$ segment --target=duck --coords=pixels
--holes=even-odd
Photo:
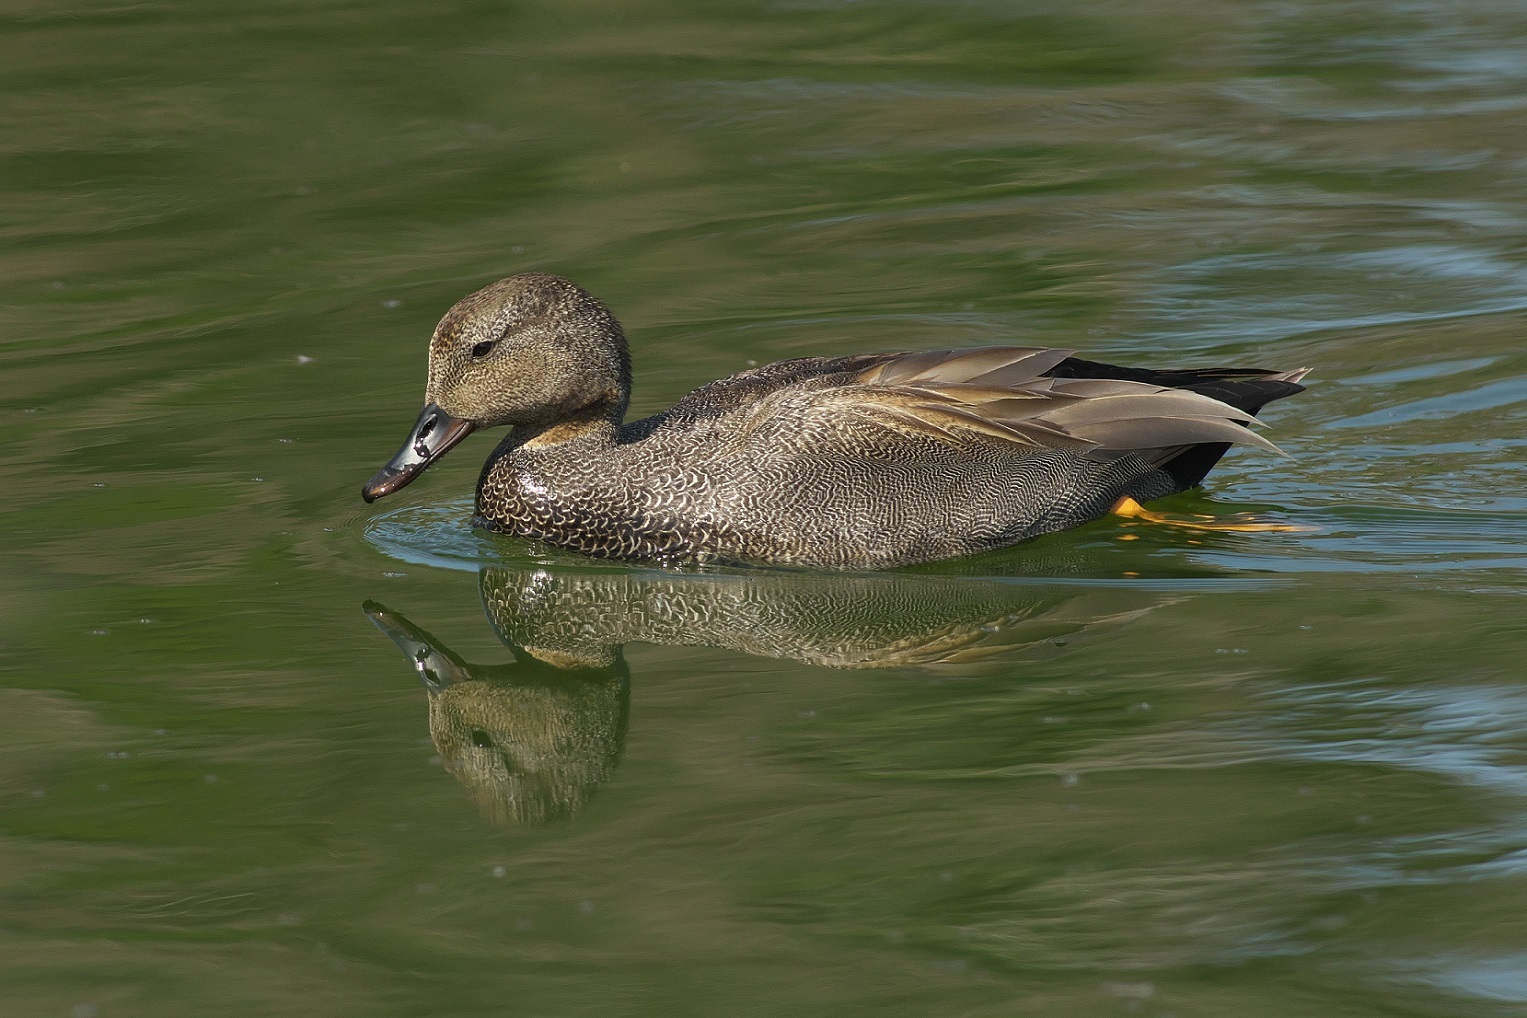
[[[481,471],[476,491],[474,524],[596,558],[674,565],[772,565],[838,570],[881,570],[985,552],[1069,528],[1196,486],[1233,444],[1281,452],[1253,429],[1263,405],[1303,391],[1306,368],[1131,368],[1082,359],[1069,349],[1011,346],[792,358],[754,367],[700,386],[659,414],[627,422],[633,372],[629,346],[617,318],[590,293],[557,274],[525,272],[500,280],[460,300],[446,312],[430,338],[425,401],[402,448],[361,489],[367,504],[400,490],[477,429],[508,427]]]

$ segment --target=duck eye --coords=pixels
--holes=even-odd
[[[487,355],[496,346],[497,340],[490,340],[477,343],[471,348],[471,354],[474,359],[479,359]]]

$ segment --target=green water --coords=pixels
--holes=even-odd
[[[0,8],[0,478],[0,1015],[1053,1015],[1240,1016],[1515,1015],[1527,1008],[1527,652],[1527,430],[1527,11],[1510,3],[709,3],[9,3]],[[1258,512],[1306,532],[1210,535],[1110,520],[991,556],[891,575],[677,574],[596,564],[472,531],[470,492],[491,438],[474,437],[407,491],[368,508],[357,490],[400,442],[421,403],[425,338],[446,306],[492,279],[532,266],[567,274],[607,301],[633,336],[639,413],[751,362],[807,354],[1020,342],[1152,365],[1314,366],[1310,391],[1266,413],[1289,460],[1238,451],[1175,512]]]

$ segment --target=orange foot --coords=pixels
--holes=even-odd
[[[1259,521],[1251,514],[1241,513],[1223,517],[1195,514],[1172,514],[1155,512],[1147,509],[1132,498],[1126,496],[1117,501],[1110,510],[1111,514],[1155,523],[1168,524],[1199,531],[1252,533],[1257,532],[1289,532],[1302,533],[1313,532],[1319,529],[1310,526]]]

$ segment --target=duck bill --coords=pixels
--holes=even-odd
[[[421,411],[406,442],[385,466],[363,486],[361,495],[368,504],[405,486],[475,429],[473,422],[451,416],[433,403],[429,403]]]

